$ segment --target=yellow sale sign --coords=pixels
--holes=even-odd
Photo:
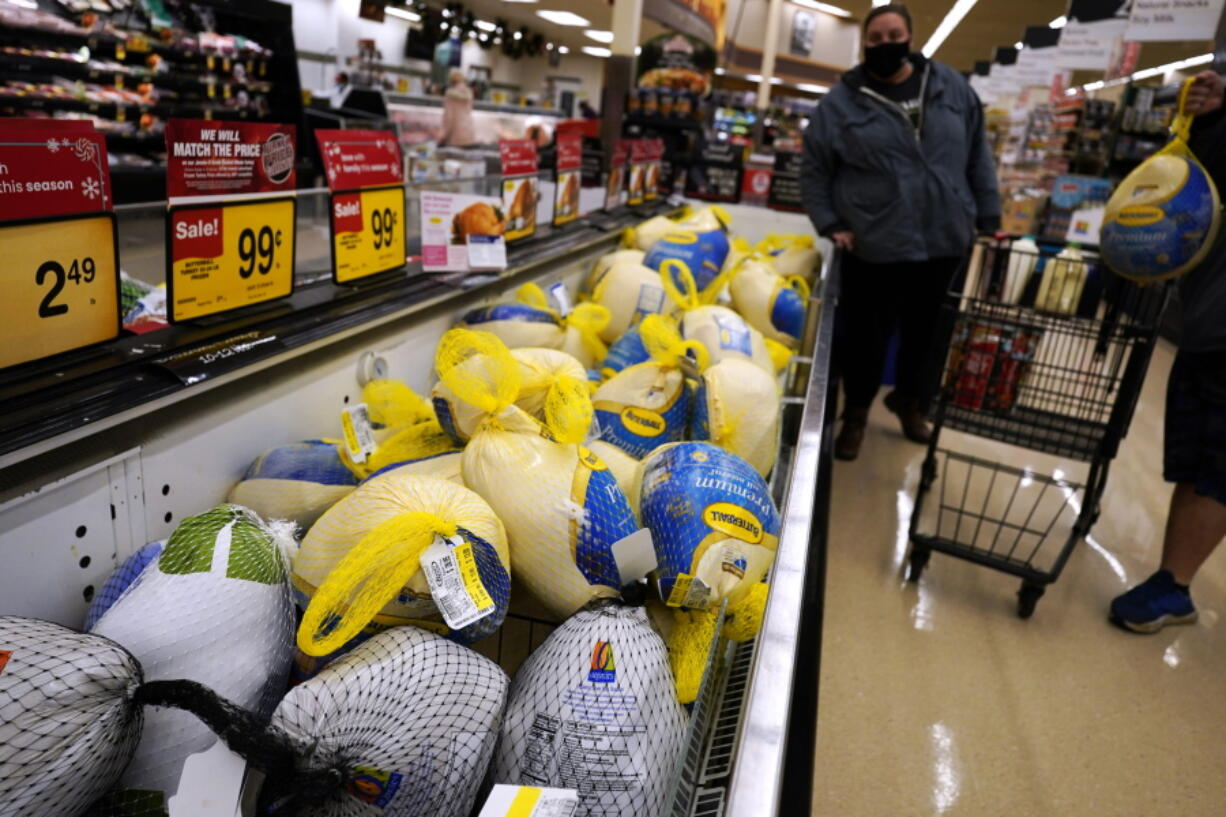
[[[292,197],[217,204],[172,207],[168,220],[167,261],[168,312],[172,323],[224,312],[288,296],[293,290],[296,200]]]
[[[6,291],[0,302],[0,368],[16,365],[112,339],[119,334],[119,286],[114,217],[110,212],[0,224],[0,245],[3,249]]]
[[[403,186],[396,186],[334,193],[331,198],[331,229],[333,249],[333,277],[336,284],[343,284],[402,267],[407,261],[407,242],[405,224],[405,196]]]

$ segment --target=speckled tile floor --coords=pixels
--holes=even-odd
[[[1161,479],[1163,395],[1174,349],[1164,344],[1157,349],[1132,428],[1111,471],[1101,515],[1087,542],[1079,543],[1058,582],[1049,588],[1030,621],[1016,617],[1017,578],[937,553],[916,585],[904,581],[908,524],[924,449],[901,438],[894,418],[877,402],[860,460],[835,465],[813,810],[815,817],[906,815],[1117,815],[1203,817],[1226,816],[1226,677],[1226,545],[1212,556],[1191,588],[1201,616],[1196,625],[1170,628],[1155,636],[1133,636],[1107,624],[1106,611],[1110,598],[1156,570],[1170,489]],[[956,450],[1082,481],[1087,466],[952,433],[944,439]]]

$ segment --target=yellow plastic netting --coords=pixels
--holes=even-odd
[[[310,656],[324,656],[340,648],[361,631],[388,602],[396,598],[401,589],[420,568],[420,557],[436,538],[456,535],[456,525],[430,513],[408,512],[391,518],[374,527],[336,566],[315,593],[304,615],[297,641],[300,650]]]
[[[400,623],[437,614],[428,583],[420,571],[421,554],[438,538],[455,536],[460,527],[492,546],[504,568],[510,562],[505,530],[491,508],[476,493],[450,481],[425,476],[389,474],[365,484],[325,513],[308,533],[293,560],[293,582],[310,600],[298,633],[298,649],[310,656],[324,656],[344,646],[379,615]]]
[[[575,357],[585,369],[593,368],[603,360],[609,350],[600,336],[612,320],[611,311],[603,305],[589,302],[577,304],[563,319],[566,329],[566,335],[562,343],[561,350]]]
[[[370,419],[374,424],[390,428],[399,428],[434,419],[434,413],[428,402],[417,394],[406,384],[398,380],[385,378],[371,380],[362,388],[362,400],[366,405]]]
[[[677,610],[675,614],[674,627],[666,643],[670,666],[673,672],[678,701],[683,704],[693,703],[698,695],[717,621],[717,613],[711,610],[701,611]]]
[[[678,367],[689,352],[693,352],[693,358],[700,372],[706,369],[710,363],[710,356],[707,349],[700,341],[683,339],[674,321],[662,315],[648,315],[643,319],[639,331],[645,347],[655,362],[667,366]]]
[[[786,369],[794,353],[789,347],[781,343],[770,338],[764,338],[764,343],[770,359],[776,372],[781,372]]]
[[[662,287],[676,306],[683,311],[690,311],[705,305],[714,304],[727,284],[732,272],[731,268],[726,268],[713,278],[705,290],[700,290],[689,266],[678,259],[668,258],[661,262],[659,273]]]
[[[613,265],[603,277],[592,293],[592,302],[608,309],[611,319],[599,333],[600,339],[606,343],[613,343],[647,314],[660,313],[669,309],[666,295],[657,272],[639,263],[629,262],[620,262]]]
[[[409,426],[396,432],[380,443],[365,463],[360,466],[364,471],[366,476],[392,464],[431,457],[458,449],[450,437],[442,428],[431,412],[431,417],[428,421]]]
[[[576,444],[585,438],[591,425],[592,407],[586,383],[564,381],[548,391],[543,408],[543,425],[513,403],[523,378],[516,370],[514,389],[507,383],[516,360],[493,340],[465,330],[451,330],[439,345],[437,365],[445,385],[461,398],[485,412],[462,456],[463,482],[487,500],[507,528],[511,543],[512,564],[517,578],[557,619],[567,617],[592,598],[615,596],[621,584],[609,547],[636,529],[628,504],[607,467]]]
[[[707,437],[710,441],[743,458],[761,475],[766,476],[774,465],[778,452],[780,400],[777,380],[750,361],[734,358],[728,358],[712,366],[703,373],[703,387],[696,396],[706,401]]]

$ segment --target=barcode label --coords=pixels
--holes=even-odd
[[[494,612],[495,604],[481,581],[471,544],[458,536],[448,540],[437,539],[422,555],[421,563],[433,600],[447,625],[454,630],[463,628]]]
[[[356,463],[364,463],[369,456],[374,452],[376,445],[366,405],[362,403],[344,409],[341,416],[343,435],[349,457]]]

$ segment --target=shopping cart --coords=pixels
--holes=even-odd
[[[1093,253],[1062,245],[1043,245],[1038,252],[1013,247],[1014,240],[982,240],[976,244],[964,278],[943,307],[942,336],[949,339],[933,416],[934,430],[922,468],[910,526],[909,581],[917,581],[934,550],[1019,576],[1018,616],[1030,618],[1047,585],[1057,580],[1077,541],[1087,534],[1097,519],[1110,463],[1128,429],[1147,370],[1170,287],[1164,284],[1141,286],[1114,275]],[[942,447],[942,432],[951,429],[1089,465],[1084,484],[1072,482],[1058,466],[1046,474]]]

